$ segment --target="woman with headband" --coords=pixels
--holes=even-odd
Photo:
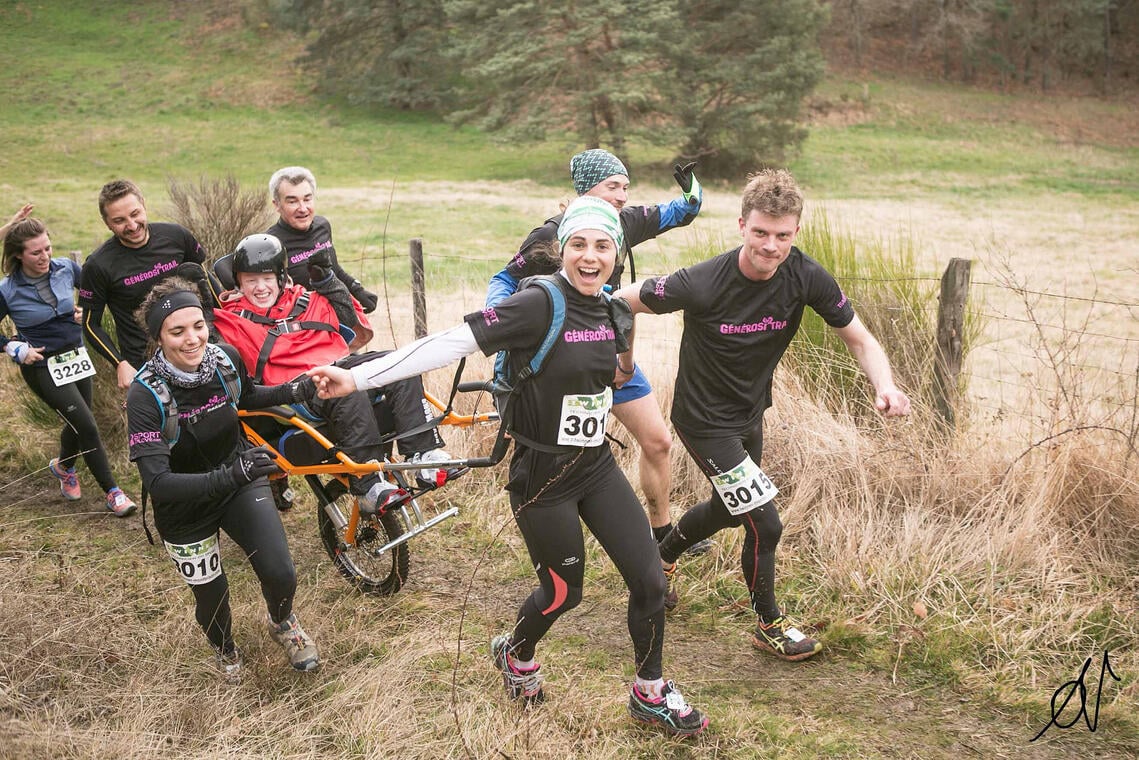
[[[170,557],[195,596],[197,620],[217,654],[218,665],[230,682],[239,679],[243,659],[233,640],[228,584],[219,549],[219,529],[241,547],[258,577],[267,606],[269,633],[285,650],[294,669],[307,672],[320,666],[316,644],[302,629],[292,609],[297,574],[266,476],[279,471],[267,447],[251,447],[241,431],[236,407],[255,408],[306,401],[314,396],[314,386],[308,379],[271,387],[256,386],[234,348],[207,343],[208,327],[199,295],[192,282],[173,276],[155,286],[134,315],[149,335],[150,357],[131,383],[127,397],[129,455],[138,467],[145,493],[153,498],[156,525]]]
[[[662,679],[665,579],[646,516],[614,458],[605,435],[605,425],[612,402],[618,331],[601,288],[611,276],[624,234],[615,208],[603,200],[583,195],[569,204],[557,230],[563,265],[553,278],[565,301],[564,325],[540,372],[520,384],[502,411],[515,445],[507,486],[514,518],[524,538],[540,584],[522,604],[512,631],[491,641],[491,653],[510,698],[534,705],[545,698],[535,647],[559,616],[581,603],[585,570],[584,522],[620,572],[629,589],[627,621],[634,648],[636,676],[627,705],[631,716],[675,735],[691,736],[703,731],[709,720],[687,703],[673,682]],[[327,366],[310,370],[323,398],[379,386],[446,365],[478,350],[489,356],[505,349],[515,376],[545,337],[551,320],[551,296],[541,287],[526,287],[492,307],[468,315],[462,325],[424,338],[392,353],[348,370]]]

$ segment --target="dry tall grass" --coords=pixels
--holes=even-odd
[[[395,598],[369,598],[350,592],[319,549],[311,497],[284,517],[299,573],[298,615],[321,646],[325,666],[315,675],[294,674],[266,633],[256,579],[229,543],[224,550],[233,587],[236,633],[249,661],[245,680],[235,688],[220,684],[206,641],[193,623],[191,597],[133,521],[110,519],[97,499],[61,507],[54,482],[41,473],[1,491],[0,559],[0,757],[326,758],[419,757],[780,757],[957,756],[961,742],[991,755],[1020,751],[1045,722],[1051,690],[1077,675],[1082,659],[1110,650],[1114,670],[1130,679],[1104,686],[1099,733],[1068,731],[1059,745],[1033,745],[1033,756],[1128,756],[1139,745],[1134,674],[1138,671],[1139,462],[1124,431],[1135,429],[1123,406],[1107,417],[1074,376],[1046,363],[1067,353],[1042,351],[1038,376],[1056,379],[1035,396],[1063,400],[1052,417],[1011,433],[978,420],[949,440],[932,433],[932,412],[922,404],[908,421],[884,421],[836,413],[786,367],[777,374],[777,404],[768,414],[764,466],[780,486],[785,532],[779,555],[779,598],[804,624],[818,628],[829,649],[818,660],[791,667],[759,657],[746,645],[738,533],[723,533],[709,558],[686,560],[681,572],[682,605],[670,620],[665,668],[714,719],[708,736],[687,746],[630,724],[622,706],[631,672],[621,579],[594,545],[589,548],[586,602],[559,622],[540,647],[551,703],[528,712],[507,704],[486,652],[488,638],[508,626],[534,578],[501,490],[503,470],[475,473],[441,491],[438,499],[461,506],[460,516],[414,541],[410,582]],[[46,461],[54,444],[40,419],[6,425],[1,439],[12,478]],[[661,318],[643,357],[666,408],[675,354],[674,325]],[[707,485],[676,446],[674,512],[706,496]],[[485,452],[490,431],[446,432],[453,451]],[[11,380],[0,391],[9,408],[22,404]],[[945,700],[968,719],[947,728]],[[636,451],[618,455],[635,484]],[[466,376],[485,376],[490,366],[479,358]],[[442,393],[450,381],[439,372],[429,384]],[[905,721],[882,701],[908,705]],[[1118,398],[1134,398],[1134,387],[1120,387]],[[458,313],[437,316],[441,325],[457,321]]]

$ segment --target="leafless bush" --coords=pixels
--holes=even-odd
[[[171,178],[168,182],[168,191],[173,207],[171,215],[173,220],[190,230],[205,248],[210,262],[233,251],[239,241],[247,235],[263,231],[271,224],[272,214],[263,188],[243,189],[233,175],[228,174],[223,178],[201,177],[196,185]]]

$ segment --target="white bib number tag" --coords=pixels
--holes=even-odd
[[[58,354],[47,359],[47,366],[52,379],[56,386],[63,386],[84,378],[94,375],[96,371],[85,347],[81,346],[74,350],[64,353]]]
[[[179,573],[189,585],[198,585],[208,583],[220,575],[222,569],[218,537],[216,535],[195,543],[182,545],[172,544],[164,541],[168,553]]]
[[[740,515],[769,502],[778,494],[778,490],[766,474],[747,456],[742,462],[730,471],[710,477],[711,483],[732,515]]]
[[[602,393],[594,395],[567,395],[563,397],[557,444],[578,447],[599,447],[604,441],[607,416],[612,404],[612,388],[606,388]]]

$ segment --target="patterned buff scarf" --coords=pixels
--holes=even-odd
[[[183,388],[195,388],[203,386],[215,378],[215,374],[222,351],[219,347],[213,344],[207,344],[201,363],[195,372],[188,373],[173,366],[163,355],[161,349],[157,349],[150,362],[151,366],[156,375],[172,385]]]
[[[629,172],[622,162],[610,152],[600,149],[590,149],[577,154],[572,157],[570,163],[571,177],[577,194],[581,196],[602,181],[611,176],[622,175],[629,178]]]

